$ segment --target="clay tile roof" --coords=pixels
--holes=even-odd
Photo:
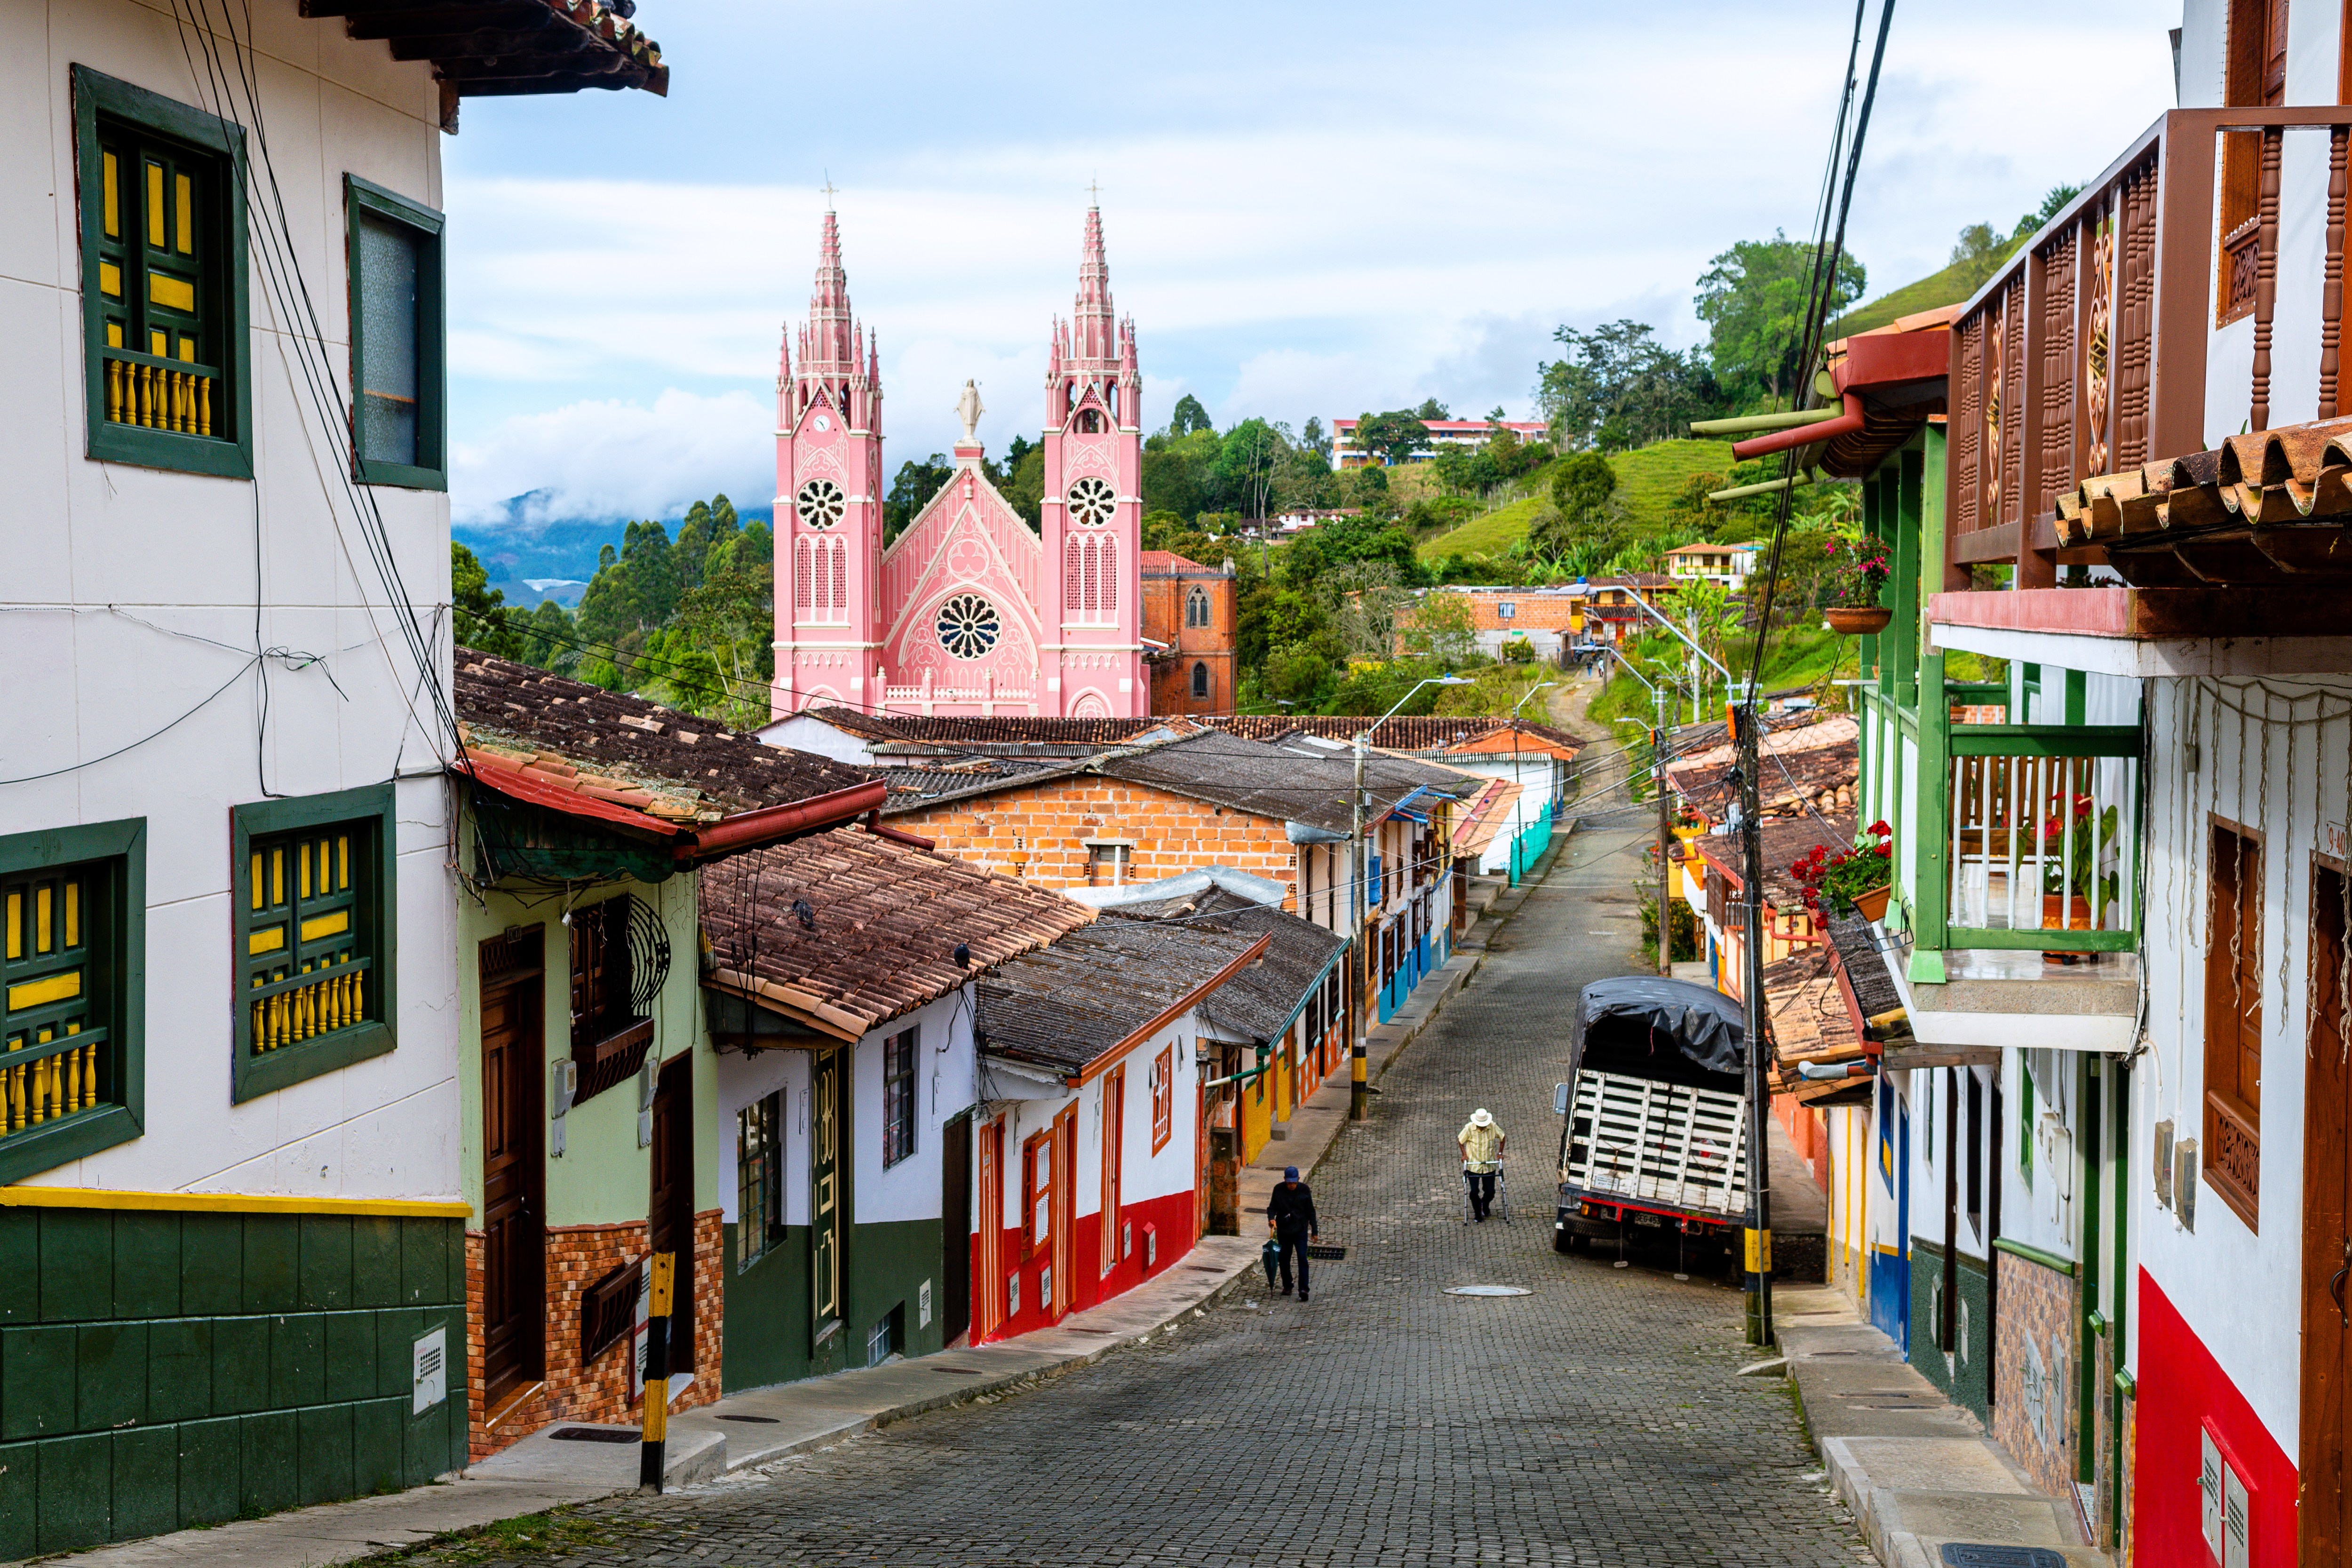
[[[866,739],[880,740],[905,739],[904,732],[887,719],[856,709],[838,706],[821,706],[802,710],[794,716],[816,719],[845,732]]]
[[[1237,1035],[1257,1043],[1269,1043],[1280,1037],[1306,1005],[1337,956],[1349,946],[1347,939],[1295,914],[1248,900],[1223,888],[1213,887],[1200,894],[1148,905],[1119,906],[1104,912],[1113,918],[1152,920],[1181,918],[1195,928],[1266,935],[1272,939],[1263,961],[1241,971],[1201,1005],[1205,1018],[1227,1035]]]
[[[939,744],[967,742],[992,744],[1122,744],[1180,722],[1165,717],[1087,718],[1011,715],[909,715],[894,713],[882,720],[867,719],[868,725],[887,726],[887,732],[876,738]]]
[[[1798,1063],[1841,1063],[1860,1060],[1864,1053],[1838,981],[1830,949],[1807,946],[1766,967],[1764,973],[1768,1036],[1774,1048],[1774,1089],[1804,1100],[1833,1093],[1855,1080],[1807,1080],[1793,1071]]]
[[[1097,764],[1101,774],[1277,821],[1297,821],[1326,831],[1346,833],[1352,826],[1353,763],[1349,752],[1308,746],[1265,744],[1215,730],[1136,752],[1112,757]],[[1368,760],[1365,775],[1372,820],[1420,791],[1449,799],[1469,799],[1484,785],[1484,779],[1383,752],[1374,752]]]
[[[2232,436],[2211,450],[2158,459],[2135,468],[2090,477],[2056,498],[2055,524],[2061,548],[2105,545],[2112,566],[2130,582],[2170,584],[2182,582],[2268,584],[2304,575],[2344,576],[2344,529],[2352,526],[2352,416]],[[2180,574],[2184,560],[2195,565],[2190,577]]]
[[[1851,811],[1827,815],[1826,821],[1809,813],[1791,817],[1767,820],[1760,832],[1760,845],[1767,903],[1785,916],[1803,909],[1803,891],[1790,870],[1794,862],[1815,847],[1826,846],[1833,854],[1853,847],[1856,822]],[[1739,840],[1736,835],[1706,836],[1695,840],[1701,855],[1717,864],[1734,883],[1739,880],[1740,856]]]
[[[456,650],[453,695],[468,755],[485,769],[520,774],[526,784],[543,791],[559,791],[677,824],[709,823],[736,813],[790,804],[856,787],[874,776],[868,771],[811,754],[767,745],[708,721],[461,647]]]
[[[659,47],[615,6],[597,0],[474,0],[458,20],[447,0],[373,0],[363,7],[335,5],[331,14],[346,13],[345,30],[353,37],[387,40],[398,59],[429,58],[445,90],[467,97],[574,92],[588,88],[635,88],[666,97],[669,73]]]
[[[984,1054],[1041,1066],[1066,1076],[1081,1074],[1089,1064],[1187,1005],[1266,940],[1263,934],[1137,920],[1102,920],[992,969],[981,981],[976,1030]]]
[[[1390,718],[1381,723],[1370,742],[1378,750],[1415,752],[1509,752],[1515,734],[1526,749],[1559,748],[1572,757],[1581,742],[1570,732],[1544,723],[1489,716],[1423,715]],[[1213,727],[1256,741],[1274,742],[1292,733],[1312,735],[1321,739],[1350,742],[1373,720],[1371,716],[1284,715],[1232,715],[1205,720]]]
[[[1216,570],[1171,552],[1160,551],[1144,551],[1140,552],[1140,570],[1143,574],[1174,574],[1180,573],[1209,573]]]
[[[1774,722],[1759,746],[1763,759],[1759,786],[1759,801],[1767,815],[1802,813],[1807,803],[1828,816],[1851,807],[1859,773],[1858,723],[1851,715],[1825,715]],[[1668,766],[1669,779],[1690,809],[1712,823],[1726,821],[1738,793],[1730,777],[1737,761],[1736,747],[1727,742],[1689,753]],[[1715,725],[1710,733],[1719,735],[1723,727]],[[1702,742],[1711,731],[1700,731]]]
[[[954,858],[875,835],[861,827],[844,827],[729,858],[703,871],[699,888],[700,921],[711,947],[710,982],[849,1039],[980,978],[983,970],[1041,947],[1093,921],[1094,911],[1049,889],[990,873]],[[959,944],[971,947],[971,967],[953,962]],[[807,904],[810,922],[803,924],[795,906]]]
[[[1839,963],[1864,1019],[1876,1017],[1905,1006],[1870,921],[1857,914],[1830,921],[1829,933]]]

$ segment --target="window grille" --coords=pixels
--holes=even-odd
[[[93,893],[102,897],[100,868],[83,865],[0,881],[0,908],[5,908],[5,1034],[6,1067],[0,1068],[0,1146],[26,1131],[90,1110],[110,1100],[105,1001],[93,970],[106,960]]]
[[[1154,1060],[1150,1079],[1152,1110],[1152,1150],[1156,1155],[1172,1138],[1174,1093],[1174,1049],[1173,1046],[1161,1049]]]
[[[795,542],[794,553],[794,607],[803,614],[811,610],[813,604],[812,581],[812,548],[810,540],[804,537]]]
[[[1084,572],[1082,614],[1084,618],[1090,622],[1099,618],[1099,553],[1097,541],[1090,539],[1084,542],[1082,560]]]
[[[642,900],[625,892],[572,913],[570,929],[571,1049],[579,1070],[575,1106],[635,1077],[654,1040],[653,1003],[667,978],[671,956],[667,934],[656,912]]]
[[[831,571],[831,592],[832,620],[837,624],[845,624],[848,617],[846,578],[846,541],[835,537],[829,544],[832,557]]]
[[[592,1284],[583,1295],[581,1312],[581,1365],[586,1367],[604,1352],[631,1336],[635,1305],[642,1289],[643,1260],[616,1267]]]
[[[247,479],[251,473],[244,358],[246,266],[241,130],[209,114],[77,66],[74,78],[81,208],[82,272],[89,457]]]
[[[782,1094],[778,1090],[752,1102],[737,1112],[737,1247],[739,1272],[761,1256],[781,1237]]]
[[[1100,554],[1101,591],[1098,618],[1101,624],[1111,624],[1116,621],[1118,610],[1118,544],[1115,538],[1105,536],[1097,542]]]
[[[1121,886],[1131,859],[1131,846],[1124,844],[1097,844],[1089,847],[1089,886]]]
[[[887,1169],[915,1152],[918,1104],[916,1076],[916,1049],[919,1029],[910,1027],[887,1038],[884,1043],[884,1068],[883,1163]]]
[[[1081,611],[1083,604],[1082,586],[1084,548],[1081,539],[1074,537],[1067,541],[1066,547],[1065,579],[1065,610],[1067,616],[1074,617]]]

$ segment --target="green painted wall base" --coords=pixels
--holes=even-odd
[[[909,1357],[942,1349],[941,1222],[932,1219],[852,1226],[845,1240],[845,1325],[820,1347],[811,1346],[810,1235],[806,1226],[791,1226],[747,1268],[740,1268],[738,1226],[725,1225],[722,1392],[735,1393],[866,1365],[869,1331],[887,1315],[900,1309],[904,1337],[897,1347]],[[920,1324],[919,1291],[927,1279],[932,1291],[932,1321]]]
[[[1937,1338],[1938,1311],[1944,1282],[1944,1251],[1935,1244],[1914,1237],[1912,1266],[1911,1364],[1948,1396],[1990,1424],[1992,1359],[1986,1263],[1963,1252],[1958,1256],[1957,1276],[1960,1310],[1956,1313],[1954,1344],[1949,1352],[1941,1348]]]
[[[462,1223],[452,1219],[0,1208],[0,1562],[418,1484],[463,1466],[467,1451]],[[446,1331],[448,1397],[413,1416],[413,1342],[437,1326]]]

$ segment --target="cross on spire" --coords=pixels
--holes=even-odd
[[[1090,198],[1090,205],[1098,205],[1098,199],[1099,188],[1098,180],[1090,180],[1088,188]]]
[[[833,198],[837,193],[837,188],[832,185],[830,180],[829,170],[825,174],[825,184],[820,188],[827,199],[827,210],[832,212],[834,205]]]

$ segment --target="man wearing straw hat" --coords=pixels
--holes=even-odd
[[[1486,1109],[1476,1109],[1457,1136],[1475,1219],[1482,1224],[1488,1218],[1507,1136]]]

